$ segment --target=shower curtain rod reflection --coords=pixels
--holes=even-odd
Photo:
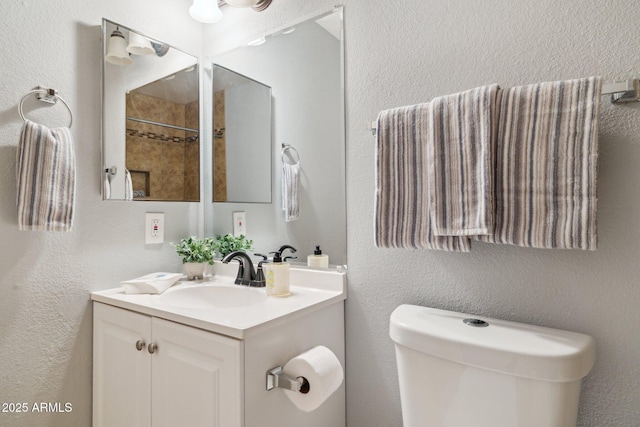
[[[126,119],[129,120],[146,124],[155,125],[167,128],[192,132],[198,132],[198,129],[187,128],[174,125],[167,124],[159,122],[152,121],[144,119],[135,118],[127,115]]]

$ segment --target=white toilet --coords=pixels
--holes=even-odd
[[[593,367],[595,356],[594,340],[588,335],[493,319],[479,319],[470,315],[410,305],[401,305],[392,313],[390,321],[390,335],[395,343],[403,421],[405,427],[576,427],[581,380]]]

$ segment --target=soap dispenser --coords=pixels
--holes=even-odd
[[[307,260],[307,265],[311,267],[322,267],[327,268],[329,264],[329,259],[328,255],[322,253],[319,245],[315,246],[314,255],[308,255]]]
[[[278,250],[270,253],[274,254],[272,262],[264,265],[266,286],[266,295],[283,297],[290,295],[289,263],[285,261],[295,257],[282,257],[283,252],[288,249],[293,253],[295,253],[296,249],[289,245],[284,245]]]

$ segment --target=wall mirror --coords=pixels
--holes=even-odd
[[[213,96],[213,202],[237,202],[270,203],[272,198],[271,191],[271,150],[272,144],[271,87],[219,65],[213,64],[212,68]]]
[[[224,53],[211,55],[210,62],[271,87],[273,118],[272,140],[269,155],[260,155],[261,161],[272,165],[272,177],[269,182],[273,191],[272,203],[205,203],[205,234],[212,236],[233,232],[233,211],[246,211],[246,235],[254,241],[255,252],[265,253],[273,251],[283,244],[290,244],[297,248],[298,262],[306,263],[306,256],[312,254],[316,245],[320,245],[332,265],[346,264],[345,148],[343,66],[343,8],[336,9],[304,22],[291,23],[265,36],[260,36]],[[282,174],[283,162],[291,162],[286,153],[280,154],[283,144],[295,149],[295,161],[299,160],[299,187],[300,213],[297,220],[285,221],[282,197]],[[215,165],[205,165],[204,170],[210,174],[216,174]],[[258,184],[246,175],[246,185]],[[203,182],[210,188],[211,177],[206,177]],[[205,153],[204,159],[211,158]]]
[[[103,19],[102,23],[103,47],[103,199],[118,200],[172,201],[200,201],[199,85],[198,58],[122,25]]]

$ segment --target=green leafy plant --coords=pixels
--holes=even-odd
[[[178,254],[182,259],[183,263],[207,263],[213,266],[214,262],[215,247],[214,249],[215,241],[211,238],[199,239],[195,237],[187,237],[189,238],[184,238],[178,243],[171,243],[171,245],[175,247]]]
[[[234,251],[241,251],[245,252],[248,251],[253,250],[253,241],[246,238],[244,235],[234,236],[231,234],[227,234],[225,235],[217,235],[213,245],[214,250],[221,254],[222,258],[223,257]]]

